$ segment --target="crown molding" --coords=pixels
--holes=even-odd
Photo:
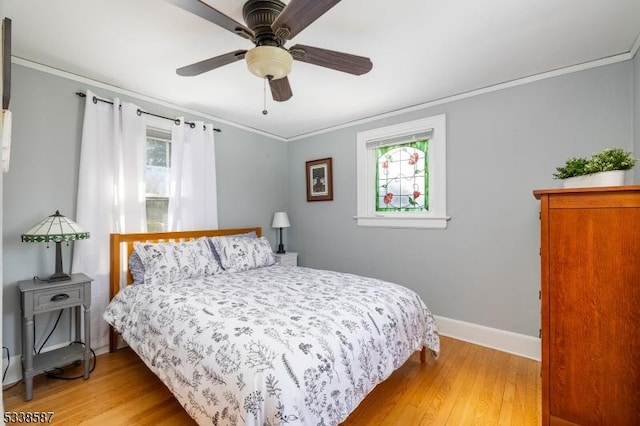
[[[188,114],[193,115],[211,120],[217,123],[223,124],[281,141],[286,141],[287,139],[276,135],[230,121],[199,111],[190,109],[180,105],[125,89],[75,74],[22,58],[16,56],[12,56],[12,63],[77,82],[131,97],[165,107]]]
[[[632,50],[628,52],[580,64],[530,76],[493,85],[471,91],[458,94],[400,109],[331,127],[312,132],[299,135],[287,139],[287,141],[292,141],[304,139],[333,131],[403,114],[428,108],[497,91],[530,83],[590,69],[625,61],[632,59],[640,43],[640,36],[639,36]]]
[[[640,47],[640,34],[636,39],[630,51],[588,62],[533,75],[442,98],[400,109],[329,127],[312,132],[305,133],[288,138],[266,132],[223,119],[209,114],[187,108],[183,106],[121,88],[38,63],[14,56],[11,58],[13,63],[82,83],[153,103],[204,118],[276,140],[286,142],[296,141],[350,127],[429,108],[440,105],[539,81],[629,60],[633,59]]]
[[[640,47],[640,34],[639,34],[634,43],[629,53],[631,58],[634,58],[637,53],[637,52]]]

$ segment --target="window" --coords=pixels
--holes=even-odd
[[[146,184],[146,206],[147,232],[155,232],[166,231],[168,222],[169,192],[171,157],[171,136],[168,132],[155,129],[147,128],[145,180]]]
[[[375,154],[377,162],[376,179],[376,212],[429,211],[428,194],[428,138],[420,141],[396,145],[386,146],[375,148]]]
[[[357,217],[358,225],[363,226],[425,228],[446,228],[449,218],[446,214],[446,119],[445,114],[427,118],[357,133]]]

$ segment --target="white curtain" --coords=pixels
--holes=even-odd
[[[179,124],[175,124],[172,129],[170,184],[170,193],[168,217],[168,230],[172,231],[179,230],[214,229],[218,227],[214,134],[213,125],[209,123],[195,122],[193,126],[187,124],[181,119]]]
[[[91,313],[91,346],[97,349],[108,344],[108,325],[101,317],[109,301],[110,232],[144,232],[146,228],[145,188],[144,181],[146,127],[143,115],[137,115],[138,106],[120,102],[117,98],[113,100],[113,105],[103,102],[93,102],[94,93],[87,91],[83,128],[78,186],[77,211],[75,221],[90,232],[90,239],[75,242],[72,267],[73,272],[82,272],[93,278]]]

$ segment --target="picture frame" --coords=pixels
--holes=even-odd
[[[328,201],[333,200],[332,158],[329,157],[306,162],[306,183],[307,201]]]
[[[1,82],[0,86],[2,94],[2,109],[7,110],[9,106],[11,94],[11,29],[11,19],[6,17],[2,19],[1,54],[1,64],[0,68]]]

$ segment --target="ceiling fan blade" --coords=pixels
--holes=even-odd
[[[271,89],[272,96],[274,100],[279,102],[286,101],[292,97],[292,91],[287,76],[279,79],[274,80],[274,79],[269,80],[269,84]]]
[[[177,69],[176,73],[181,76],[195,76],[217,68],[243,59],[247,51],[245,50],[238,50],[211,58],[186,66]]]
[[[361,75],[371,71],[373,64],[369,58],[325,49],[298,44],[291,47],[289,50],[294,59],[300,61],[356,75]]]
[[[271,27],[275,35],[282,40],[287,40],[291,39],[334,6],[341,0],[291,0],[285,7],[273,23]]]
[[[248,39],[253,40],[254,36],[254,32],[250,29],[217,10],[200,0],[165,0],[165,1],[194,14],[215,24],[236,34]]]

